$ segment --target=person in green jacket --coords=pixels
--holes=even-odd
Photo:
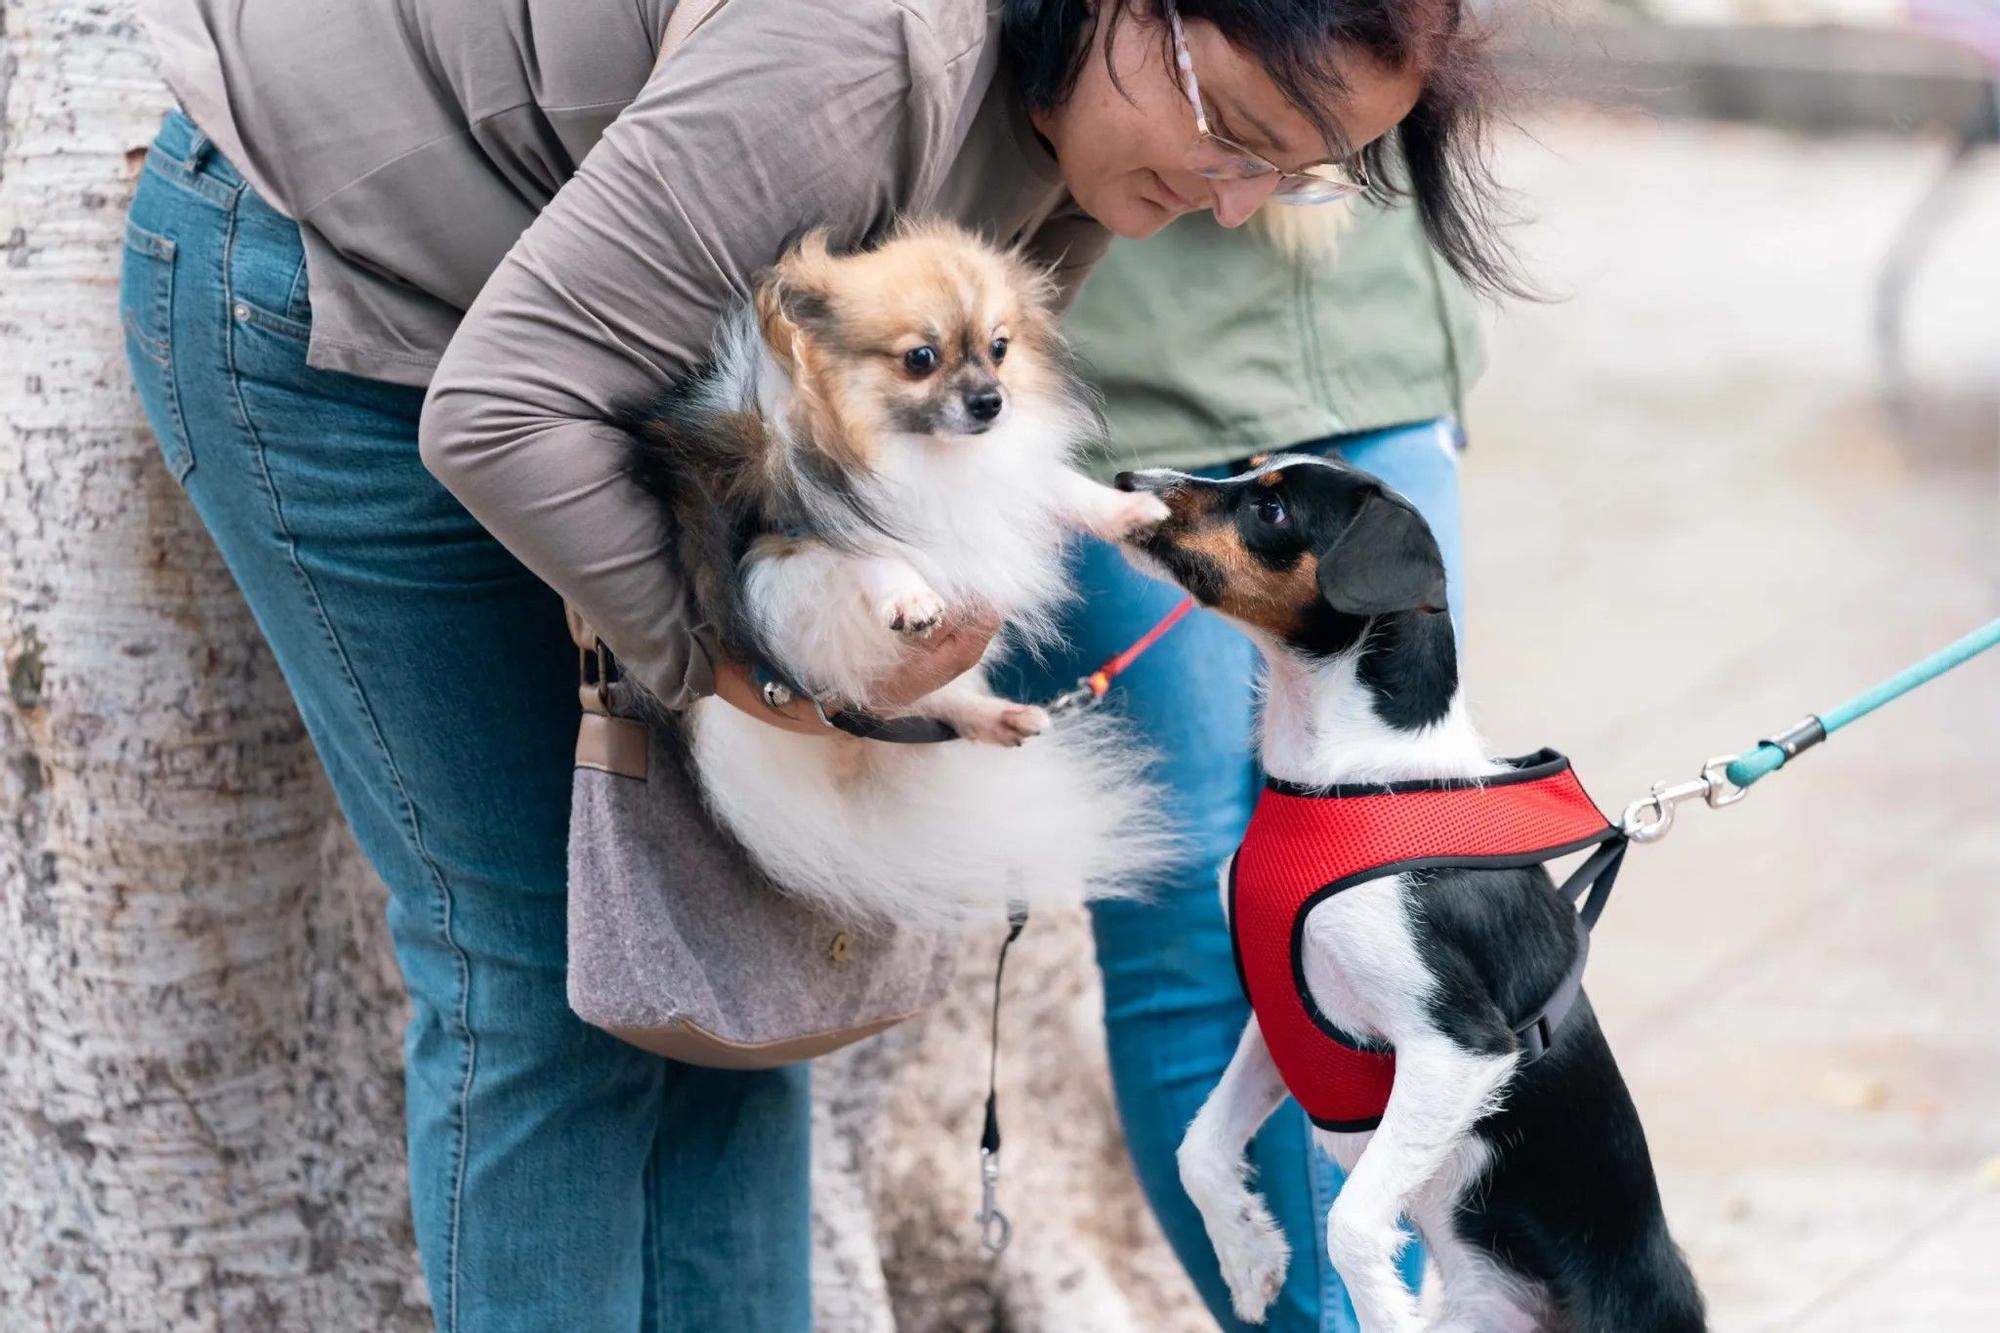
[[[1432,524],[1448,564],[1450,612],[1460,616],[1459,420],[1464,393],[1481,366],[1475,301],[1428,244],[1414,209],[1359,203],[1348,209],[1266,211],[1250,226],[1230,231],[1206,214],[1185,217],[1149,240],[1116,242],[1083,290],[1068,326],[1105,398],[1108,443],[1096,461],[1099,475],[1154,465],[1225,476],[1259,454],[1286,451],[1332,454],[1377,475],[1412,501]],[[1160,774],[1177,805],[1177,826],[1193,846],[1183,869],[1144,900],[1096,903],[1092,910],[1112,1073],[1129,1149],[1151,1206],[1209,1308],[1226,1330],[1240,1328],[1200,1218],[1180,1186],[1174,1158],[1181,1134],[1228,1064],[1247,1019],[1216,887],[1216,868],[1239,842],[1261,781],[1252,731],[1254,648],[1216,615],[1191,615],[1118,678],[1115,700],[1161,757]],[[1324,1333],[1358,1327],[1320,1236],[1341,1172],[1313,1147],[1304,1113],[1289,1101],[1262,1130],[1251,1151],[1260,1188],[1290,1243],[1293,1260],[1267,1328]],[[1016,666],[1010,697],[1048,698],[1134,641],[1178,602],[1181,592],[1137,573],[1109,545],[1089,542],[1079,555],[1085,598],[1066,628],[1071,649],[1057,660]],[[1413,1284],[1423,1262],[1413,1246],[1405,1261]]]

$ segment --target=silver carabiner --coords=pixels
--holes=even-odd
[[[1727,776],[1727,768],[1741,756],[1729,754],[1711,758],[1705,762],[1701,771],[1702,778],[1710,785],[1703,798],[1711,809],[1719,809],[1744,799],[1749,793],[1749,787],[1737,787]]]
[[[1665,836],[1673,826],[1675,806],[1663,796],[1664,783],[1655,783],[1650,796],[1633,802],[1627,806],[1620,819],[1620,828],[1628,838],[1637,843],[1651,843]],[[1650,816],[1644,814],[1648,809],[1652,812]]]
[[[1711,808],[1719,808],[1736,803],[1748,795],[1748,789],[1731,784],[1726,774],[1727,769],[1739,756],[1725,755],[1711,758],[1704,763],[1699,777],[1677,784],[1655,782],[1646,796],[1626,806],[1619,822],[1619,829],[1634,842],[1651,843],[1662,839],[1674,825],[1676,808],[1682,802],[1699,797]]]
[[[982,1246],[990,1257],[997,1257],[1006,1250],[1011,1240],[1012,1224],[996,1204],[999,1179],[998,1154],[982,1147],[981,1154],[982,1205],[975,1218],[980,1228]]]
[[[1057,695],[1042,706],[1052,718],[1079,711],[1093,704],[1100,697],[1091,685],[1091,677],[1079,677],[1075,685]]]

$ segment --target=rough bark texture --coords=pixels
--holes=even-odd
[[[0,1155],[0,1329],[395,1330],[429,1325],[405,1198],[399,1040],[405,1007],[387,943],[381,892],[342,825],[280,676],[221,561],[148,436],[123,364],[116,289],[124,212],[137,160],[166,104],[128,0],[5,0],[0,12]],[[984,1091],[985,1022],[995,938],[973,942],[958,992],[938,1013],[825,1063],[817,1079],[818,1326],[827,1330],[1170,1330],[1207,1326],[1143,1211],[1122,1154],[1104,1072],[1095,973],[1081,916],[1036,921],[1011,964],[1003,1071],[1007,1142],[1004,1202],[1017,1224],[1016,1246],[996,1265],[978,1253],[976,1140]]]
[[[7,83],[0,118],[0,554],[0,920],[0,1327],[79,1329],[373,1329],[423,1326],[402,1177],[398,989],[386,961],[378,888],[358,865],[276,668],[217,556],[147,435],[123,365],[116,285],[131,164],[167,104],[126,1],[8,0],[4,10]]]

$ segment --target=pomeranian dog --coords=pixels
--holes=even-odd
[[[858,709],[934,720],[961,738],[933,744],[794,734],[711,698],[684,713],[694,771],[711,810],[778,885],[847,918],[942,928],[990,918],[1004,902],[1050,903],[1129,893],[1171,856],[1141,755],[1107,718],[1074,719],[1055,731],[1045,709],[1000,698],[989,687],[983,664],[901,710],[883,710],[875,697],[915,641],[969,617],[1003,624],[995,643],[1042,647],[1055,638],[1055,612],[1073,596],[1063,547],[1073,531],[1123,540],[1166,518],[1162,501],[1093,483],[1071,465],[1098,420],[1056,325],[1051,279],[1023,259],[951,226],[906,225],[876,247],[837,255],[819,231],[791,246],[722,324],[711,360],[622,423],[634,439],[629,474],[665,504],[699,619],[715,627],[727,654],[819,699],[845,725]]]

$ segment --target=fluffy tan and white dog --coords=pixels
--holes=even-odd
[[[1072,531],[1124,539],[1166,517],[1157,497],[1119,492],[1083,477],[1071,462],[1097,423],[1057,327],[1049,277],[1021,258],[950,226],[915,225],[864,251],[836,255],[817,231],[789,249],[722,326],[712,361],[623,422],[636,440],[630,473],[666,503],[699,618],[716,627],[727,653],[838,707],[870,709],[910,644],[961,618],[999,619],[1003,638],[1033,648],[1053,640],[1056,611],[1073,596],[1063,548]],[[712,810],[780,886],[849,917],[937,927],[990,918],[1005,901],[1072,901],[1130,891],[1170,856],[1141,758],[1105,718],[1052,724],[1044,709],[995,696],[981,665],[900,711],[946,724],[964,739],[924,745],[792,733],[709,699],[687,713],[696,773]]]

